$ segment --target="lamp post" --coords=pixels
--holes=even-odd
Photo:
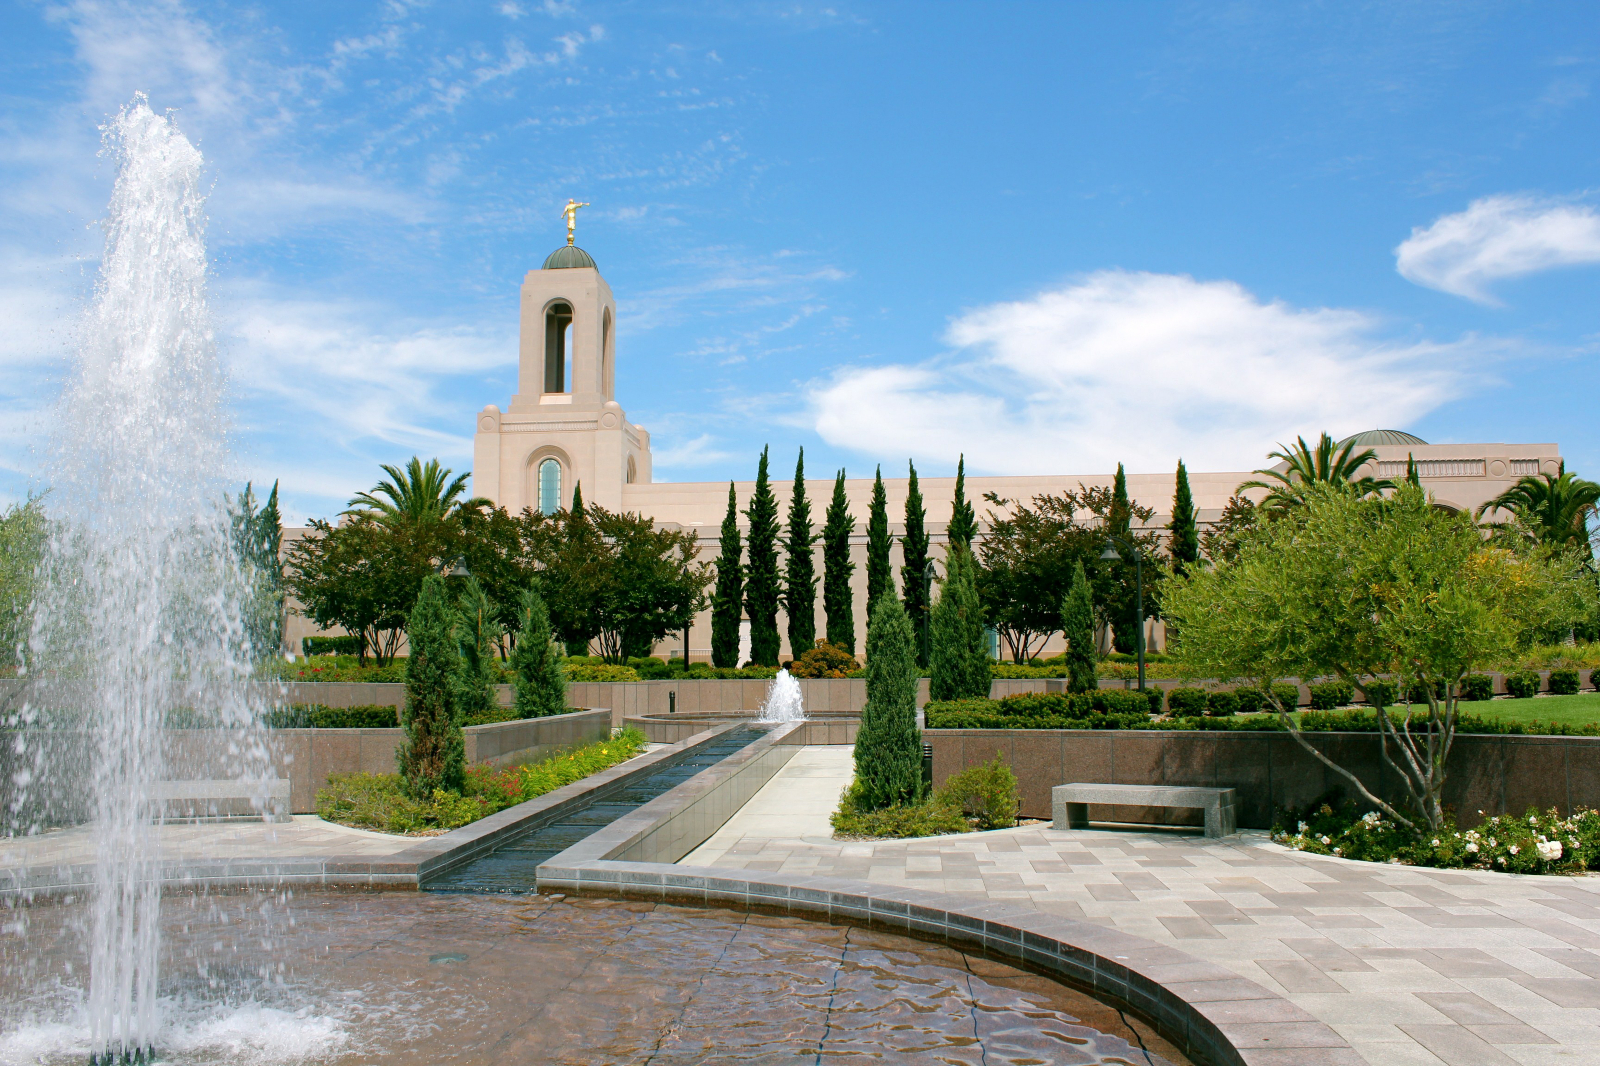
[[[922,641],[923,661],[925,665],[931,666],[931,588],[936,576],[935,562],[930,558],[926,563],[923,574],[924,592],[922,608],[924,615],[922,626]]]
[[[1110,535],[1099,558],[1104,561],[1123,561],[1122,547],[1130,550],[1134,556],[1136,575],[1137,658],[1138,670],[1138,687],[1141,692],[1145,689],[1145,667],[1144,652],[1145,648],[1144,621],[1142,598],[1142,555],[1136,543],[1130,539]]]

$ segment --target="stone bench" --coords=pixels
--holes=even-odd
[[[161,804],[167,821],[248,821],[291,822],[290,781],[286,779],[270,779],[264,781],[216,780],[162,781],[155,785],[155,797]]]
[[[1205,818],[1205,836],[1209,838],[1228,836],[1236,832],[1235,790],[1231,788],[1071,783],[1052,788],[1053,829],[1088,828],[1088,808],[1090,804],[1152,807],[1203,809]]]

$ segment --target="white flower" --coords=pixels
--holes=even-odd
[[[1510,855],[1516,855],[1519,851],[1519,847],[1516,845],[1512,845],[1508,848]]]
[[[1494,847],[1497,846],[1497,842],[1495,838],[1491,836],[1487,841],[1490,847]]]
[[[1319,838],[1321,843],[1325,845],[1331,844],[1331,839],[1328,835],[1324,835]]]
[[[1381,816],[1378,812],[1374,811],[1363,815],[1362,821],[1369,825],[1377,825],[1381,820]]]
[[[1479,850],[1479,845],[1473,841],[1469,841],[1465,849],[1470,853],[1477,853]]]
[[[1535,815],[1531,815],[1527,818],[1530,825],[1537,825],[1537,818]]]
[[[1562,844],[1558,841],[1539,842],[1537,847],[1540,857],[1546,861],[1555,861],[1560,859],[1562,855]]]
[[[1307,823],[1301,820],[1298,824],[1297,831],[1299,834],[1304,835],[1309,828]]]
[[[1436,847],[1440,847],[1440,841],[1438,838],[1434,838],[1431,843],[1431,846]]]
[[[1335,856],[1340,856],[1343,849],[1335,847],[1331,853]]]
[[[1388,864],[1395,864],[1397,865],[1402,864],[1402,860],[1397,856],[1391,856],[1387,861]]]

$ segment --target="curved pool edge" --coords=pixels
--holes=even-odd
[[[592,860],[540,867],[539,891],[755,911],[871,927],[983,953],[1032,968],[1136,1014],[1201,1066],[1363,1066],[1367,1063],[1337,1032],[1288,1000],[1225,967],[1135,935],[1038,911],[1029,905],[891,887],[853,880],[609,860]]]

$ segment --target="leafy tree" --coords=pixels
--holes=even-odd
[[[1242,482],[1235,492],[1251,488],[1261,488],[1269,491],[1258,507],[1270,514],[1280,514],[1301,504],[1311,485],[1326,484],[1349,486],[1359,497],[1395,488],[1393,481],[1357,475],[1364,464],[1376,461],[1376,452],[1369,448],[1355,453],[1353,437],[1340,446],[1324,431],[1314,449],[1301,436],[1294,447],[1270,452],[1267,458],[1280,460],[1285,466],[1284,470],[1269,468],[1253,471],[1263,477]]]
[[[399,769],[413,798],[430,799],[436,790],[459,791],[465,782],[465,755],[460,712],[456,703],[456,678],[459,668],[459,654],[454,631],[456,619],[447,599],[444,577],[432,573],[424,581],[409,619],[406,697],[400,718],[406,737],[398,752]]]
[[[48,537],[48,525],[40,498],[31,496],[25,503],[11,505],[0,517],[0,656],[10,657],[10,666],[21,667],[27,663],[27,646],[33,626],[34,602],[38,587],[38,574]]]
[[[854,750],[855,790],[859,809],[868,810],[916,802],[921,796],[921,740],[916,724],[916,692],[918,676],[910,621],[900,601],[892,596],[882,596],[870,620],[867,637],[867,697]]]
[[[745,610],[750,622],[751,656],[754,664],[777,667],[780,654],[780,640],[777,625],[777,615],[780,603],[779,575],[776,543],[779,531],[776,501],[768,479],[768,449],[764,447],[759,463],[755,490],[746,513],[748,522],[748,557],[745,586]]]
[[[480,499],[464,500],[469,473],[450,479],[451,469],[441,467],[437,459],[430,459],[425,466],[418,457],[413,457],[404,470],[385,464],[380,467],[390,478],[379,481],[372,491],[357,493],[350,501],[348,514],[360,514],[389,521],[396,520],[417,524],[442,521],[450,517],[460,508],[476,506],[488,502]]]
[[[339,627],[361,639],[360,655],[374,654],[381,666],[395,655],[424,579],[437,573],[442,560],[456,556],[460,533],[450,522],[420,526],[398,523],[383,523],[367,515],[354,515],[337,528],[321,520],[312,520],[310,534],[289,546],[285,568],[286,587],[299,603],[299,609],[323,628]]]
[[[705,603],[705,591],[712,579],[708,566],[695,562],[698,551],[697,536],[691,531],[656,528],[652,520],[633,513],[614,513],[596,505],[544,514],[528,509],[521,516],[529,558],[539,575],[538,587],[548,609],[553,626],[570,644],[598,640],[602,656],[614,664],[648,653],[656,642],[687,625]]]
[[[500,655],[508,659],[520,636],[522,620],[521,601],[523,591],[537,579],[523,541],[523,524],[503,507],[484,506],[459,510],[453,521],[460,531],[458,553],[495,608],[494,620],[501,632]]]
[[[515,708],[519,718],[539,717],[566,713],[566,684],[561,655],[554,641],[547,610],[536,589],[530,588],[524,591],[521,603],[521,635],[511,662],[515,675]]]
[[[1095,639],[1095,620],[1091,587],[1081,558],[1075,565],[1072,581],[1061,608],[1062,627],[1068,646],[1066,654],[1069,680],[1069,691],[1074,692],[1091,692],[1097,689],[1097,669],[1098,657]]]
[[[788,513],[786,547],[787,561],[783,602],[786,615],[791,658],[798,658],[815,644],[815,615],[816,581],[813,549],[817,539],[813,532],[810,508],[804,486],[803,451],[801,447],[797,462],[793,492]]]
[[[886,493],[879,466],[877,470],[870,507],[867,534],[867,611],[869,623],[875,612],[878,601],[886,595],[894,595],[892,565],[890,555],[893,539],[889,531]]]
[[[1550,546],[1575,548],[1587,555],[1593,554],[1588,525],[1600,502],[1600,484],[1579,478],[1564,470],[1557,476],[1545,474],[1523,477],[1513,486],[1478,508],[1475,516],[1480,519],[1488,512],[1498,509],[1511,513],[1513,521],[1500,527],[1499,532],[1512,538]]]
[[[1199,540],[1196,523],[1196,514],[1186,469],[1180,458],[1176,473],[1176,486],[1170,524],[1169,554],[1174,574],[1184,574],[1199,559]]]
[[[1113,625],[1122,617],[1131,618],[1134,604],[1134,566],[1100,559],[1113,514],[1120,511],[1113,488],[1079,486],[1078,490],[1055,495],[1040,494],[1028,506],[987,492],[984,498],[995,508],[988,515],[988,530],[980,544],[979,592],[989,619],[1017,662],[1026,662],[1039,645],[1061,625],[1061,603],[1071,585],[1076,565],[1082,563],[1089,577],[1101,620]],[[1157,530],[1143,530],[1127,534],[1145,556],[1144,580],[1147,597],[1159,590],[1162,568],[1153,562],[1161,544]],[[1153,515],[1153,510],[1129,500],[1124,513],[1144,525]]]
[[[1236,561],[1179,577],[1166,592],[1166,612],[1179,622],[1179,651],[1186,660],[1214,676],[1246,678],[1261,686],[1296,742],[1345,780],[1368,802],[1417,834],[1438,831],[1444,820],[1442,797],[1462,682],[1471,673],[1493,668],[1511,658],[1541,631],[1570,623],[1592,609],[1594,590],[1576,554],[1542,547],[1518,553],[1485,541],[1470,517],[1435,509],[1419,486],[1403,485],[1389,498],[1359,496],[1360,487],[1325,483],[1306,485],[1294,511],[1243,540]],[[1277,678],[1330,676],[1345,680],[1364,691],[1371,678],[1390,674],[1403,692],[1424,690],[1427,703],[1377,710],[1384,765],[1407,790],[1409,813],[1401,812],[1304,736],[1270,683]]]
[[[823,595],[826,618],[826,640],[853,655],[855,651],[855,630],[851,579],[855,566],[850,557],[850,538],[854,528],[854,519],[850,512],[845,489],[845,472],[842,468],[837,475],[832,498],[826,514],[823,533],[824,557]]]
[[[472,722],[495,718],[498,707],[494,686],[499,681],[495,665],[495,651],[502,633],[496,619],[496,608],[474,576],[463,579],[456,622],[456,637],[458,645],[458,664],[455,701],[458,714],[463,721]]]
[[[1208,526],[1200,536],[1201,549],[1205,557],[1214,564],[1232,562],[1237,556],[1242,539],[1257,526],[1260,512],[1249,498],[1235,495],[1230,497],[1219,519]]]
[[[928,563],[929,538],[925,529],[926,512],[914,464],[910,463],[908,494],[905,505],[905,530],[902,540],[902,593],[907,613],[912,625],[919,666],[927,666],[926,643],[930,589],[926,574]]]
[[[977,590],[975,561],[969,548],[958,541],[950,546],[940,598],[932,611],[930,639],[930,697],[935,700],[987,698],[991,687],[991,674],[983,614]]]
[[[739,531],[736,488],[730,480],[727,509],[721,528],[720,553],[716,565],[716,583],[713,604],[712,629],[712,664],[719,668],[737,668],[740,645],[740,625],[743,614],[743,573],[741,536]]]
[[[258,508],[251,484],[247,483],[237,499],[227,499],[235,551],[248,592],[243,608],[246,638],[252,658],[259,660],[275,656],[281,648],[283,637],[284,580],[279,555],[282,537],[281,519],[278,504],[278,485],[276,481],[267,500]]]
[[[953,545],[959,544],[970,548],[977,531],[977,524],[973,505],[966,498],[964,480],[964,453],[958,460],[958,470],[955,484],[952,517],[947,530],[948,542]]]

